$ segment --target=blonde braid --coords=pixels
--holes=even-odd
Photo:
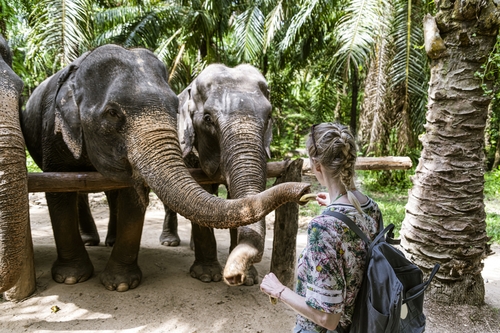
[[[340,180],[345,189],[349,202],[360,212],[362,212],[360,203],[352,192],[352,185],[355,172],[354,169],[357,155],[355,141],[347,126],[335,123],[324,123],[316,126],[314,131],[316,147],[315,148],[311,136],[307,140],[306,145],[310,156],[328,170],[333,178],[339,177]]]
[[[344,156],[344,162],[340,170],[340,179],[345,188],[348,200],[354,206],[358,212],[362,213],[361,204],[352,191],[352,185],[355,172],[356,151],[354,139],[346,127],[341,130],[340,136],[340,140],[343,145],[342,152]]]

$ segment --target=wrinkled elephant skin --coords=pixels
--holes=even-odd
[[[168,73],[164,65],[150,51],[143,49],[128,50],[115,45],[104,45],[81,56],[68,66],[43,82],[32,94],[21,116],[21,125],[29,152],[42,171],[63,172],[96,171],[111,179],[131,182],[132,187],[107,192],[110,209],[110,221],[117,225],[116,239],[108,262],[100,276],[101,283],[109,290],[125,291],[138,286],[142,276],[137,260],[149,189],[153,190],[166,205],[195,222],[205,226],[227,228],[253,223],[278,206],[288,201],[298,201],[301,195],[308,191],[308,186],[300,183],[290,183],[269,192],[237,200],[222,200],[206,192],[193,180],[183,162],[177,132],[177,119],[178,99],[167,84]],[[84,281],[93,276],[93,267],[79,232],[79,224],[93,222],[87,202],[82,193],[45,193],[57,248],[57,258],[52,268],[52,277],[56,282],[72,284]]]
[[[20,98],[23,87],[23,81],[12,71],[12,55],[9,47],[4,38],[0,34],[0,293],[12,288],[19,279],[21,275],[23,256],[28,245],[26,236],[29,231],[29,213],[25,145],[19,121]]]

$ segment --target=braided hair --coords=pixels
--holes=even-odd
[[[352,192],[354,188],[355,165],[357,153],[355,141],[353,136],[347,126],[336,123],[323,123],[313,126],[311,133],[306,141],[306,145],[309,155],[314,162],[320,163],[332,178],[338,178],[345,189],[349,202],[360,212],[362,212],[360,203]]]

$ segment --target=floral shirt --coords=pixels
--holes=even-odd
[[[364,242],[340,220],[332,216],[326,215],[319,215],[311,220],[308,227],[308,239],[307,244],[298,259],[296,292],[306,298],[306,303],[313,308],[328,313],[341,313],[340,325],[344,328],[350,325],[353,312],[355,299],[361,285],[365,266],[365,260],[367,249]],[[377,232],[381,214],[377,204],[370,198],[361,207],[365,214],[360,214],[352,205],[344,204],[332,204],[325,209],[341,212],[346,215],[358,225],[363,232],[373,240]],[[297,315],[297,325],[308,331],[315,332],[326,332],[326,329],[318,325],[301,315]]]

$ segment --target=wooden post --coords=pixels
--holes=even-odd
[[[298,227],[299,206],[295,203],[288,203],[279,207],[275,212],[274,232],[273,241],[273,246],[270,269],[284,285],[293,289],[295,268],[296,246],[296,242]],[[290,182],[301,182],[301,175],[303,160],[297,159],[289,164],[282,175],[277,177],[275,184]]]

